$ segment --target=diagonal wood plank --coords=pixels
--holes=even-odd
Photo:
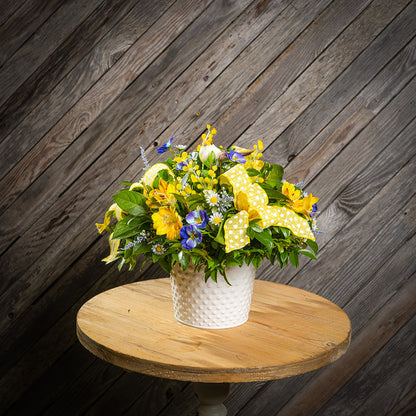
[[[42,62],[77,26],[79,22],[85,19],[103,0],[73,0],[75,1],[63,3],[35,33],[5,64],[0,70],[0,105],[4,103],[7,99]],[[56,35],[50,36],[51,32]]]
[[[0,145],[0,150],[7,155],[11,147],[22,158],[28,150],[28,146],[33,147],[30,152],[1,183],[1,187],[12,184],[15,189],[12,196],[12,202],[20,193],[22,184],[26,188],[54,159],[82,133],[111,102],[116,99],[147,66],[162,53],[177,36],[206,8],[210,1],[199,2],[197,6],[193,4],[192,0],[186,0],[187,3],[176,3],[170,8],[146,31],[135,41],[118,61],[106,72],[99,74],[95,79],[94,72],[90,75],[95,83],[67,113],[43,136],[43,130],[39,137],[35,137],[35,143],[28,143],[24,141],[18,141],[20,148],[16,146],[13,134],[8,136]],[[2,176],[8,171],[18,159],[13,154],[7,164],[2,167]],[[189,12],[186,16],[182,15],[183,7],[189,7]],[[16,132],[18,138],[25,132],[23,125],[23,133]],[[105,60],[101,71],[107,67]],[[62,90],[58,90],[58,95],[62,94]],[[33,169],[36,164],[38,168]]]
[[[17,2],[13,0],[5,0],[0,3],[0,25],[3,25],[6,21],[7,23],[8,19],[12,17],[12,15],[18,11],[21,6],[22,8],[22,4],[21,2]]]
[[[16,11],[0,28],[0,68],[23,44],[49,17],[56,10],[60,3],[59,0],[54,0],[46,2],[39,0],[30,0],[24,2]],[[0,14],[4,14],[3,10]]]
[[[359,410],[364,404],[367,397],[383,383],[383,381],[390,377],[394,365],[399,367],[414,360],[416,344],[413,342],[412,335],[416,329],[416,316],[414,316],[379,353],[366,363],[365,367],[354,375],[342,391],[337,393],[316,415],[328,415],[337,414],[341,415],[362,414]],[[383,324],[388,326],[388,321]],[[371,415],[372,413],[366,413]]]
[[[46,133],[53,125],[62,115],[71,105],[67,103],[73,103],[89,89],[88,76],[94,76],[96,80],[112,65],[120,58],[123,53],[169,5],[172,1],[164,1],[152,2],[152,16],[150,20],[145,18],[149,13],[149,2],[143,1],[131,11],[130,10],[137,2],[133,0],[126,1],[112,0],[103,3],[92,12],[65,40],[8,99],[0,108],[0,141],[5,140],[14,129],[19,127],[12,137],[16,140],[25,142],[25,147],[20,144],[12,149],[16,152],[14,156],[18,161],[26,148],[33,144],[34,139],[29,140],[30,136],[38,137]],[[141,25],[136,25],[134,16],[137,12],[140,17]],[[60,84],[61,94],[57,93],[56,86],[65,78],[64,82]],[[92,55],[87,59],[82,59],[87,55]],[[95,52],[90,54],[93,47]],[[43,123],[38,123],[41,118]],[[30,123],[31,129],[27,128]],[[53,105],[49,104],[52,100]]]
[[[238,100],[226,111],[221,116],[215,123],[217,130],[221,131],[232,142],[240,136],[290,85],[330,44],[368,5],[370,1],[351,1],[347,3],[336,0],[314,21],[314,23],[298,37],[288,52],[284,54],[270,66],[264,74],[252,84]]]
[[[306,155],[302,157],[296,157],[312,139],[316,137],[343,109],[352,100],[358,101],[356,94],[369,102],[370,97],[374,97],[371,107],[374,112],[403,85],[400,75],[403,73],[412,74],[412,68],[415,63],[415,43],[414,34],[408,30],[409,26],[404,22],[413,16],[405,9],[372,43],[325,91],[321,96],[288,127],[268,149],[276,163],[287,165],[291,160],[291,171],[299,177],[303,174],[302,167],[307,161]],[[400,53],[400,64],[397,57],[383,69],[388,60],[403,47],[406,40],[413,36],[413,41]],[[394,64],[401,66],[393,68]],[[382,68],[382,74],[377,74]],[[371,86],[367,86],[371,80]],[[378,91],[384,91],[379,95]],[[373,79],[376,74],[377,79]]]
[[[392,100],[354,140],[351,145],[335,158],[310,186],[315,182],[321,198],[319,202],[320,210],[324,211],[330,201],[347,186],[354,176],[366,167],[371,160],[391,142],[392,137],[398,133],[397,129],[403,128],[403,121],[411,114],[406,111],[411,110],[412,100],[401,102],[403,95],[399,95]],[[333,236],[331,228],[331,216],[329,210],[329,215],[325,214],[319,217],[319,225],[326,233],[318,237],[318,243],[322,246],[327,240]],[[288,282],[296,273],[293,268],[287,268],[279,272],[279,281]],[[353,123],[354,129],[347,128],[351,120],[347,119],[343,127],[349,132],[361,125]],[[408,92],[408,98],[412,95],[413,86],[409,85],[402,93]],[[366,125],[368,119],[364,115],[361,126]],[[319,152],[320,157],[327,158],[327,152]],[[357,114],[367,114],[360,106]],[[264,269],[264,278],[268,279],[269,273]],[[389,124],[389,129],[385,128],[385,124]],[[349,140],[355,137],[352,133]],[[312,168],[315,168],[315,164],[311,164]],[[345,171],[342,165],[345,164]],[[323,174],[327,178],[322,178]],[[336,133],[332,138],[336,137]],[[343,169],[341,174],[340,169]]]
[[[411,388],[416,385],[416,374],[414,371],[414,366],[408,364],[416,362],[416,354],[412,354],[405,363],[397,365],[395,369],[390,371],[383,385],[379,387],[375,386],[376,391],[370,395],[360,407],[356,414],[358,416],[376,416],[391,410],[395,403],[401,400],[409,393]],[[365,371],[368,375],[368,370],[366,367]],[[391,352],[391,356],[393,356],[393,352]],[[383,357],[383,361],[387,358]],[[379,373],[377,376],[381,378]]]
[[[264,142],[267,146],[286,129],[335,79],[338,88],[342,85],[344,89],[348,84],[348,90],[340,96],[345,100],[354,96],[362,88],[359,77],[368,77],[368,72],[377,70],[377,57],[379,61],[379,69],[398,49],[397,41],[401,43],[414,36],[416,32],[416,24],[413,17],[416,12],[416,6],[414,2],[395,20],[391,27],[387,26],[406,5],[409,1],[396,2],[393,8],[390,1],[381,0],[372,2],[368,7],[310,66],[244,133],[236,143],[255,142],[257,137],[264,137]],[[285,163],[282,157],[293,155],[288,153],[277,147],[273,153],[278,158],[278,162]],[[279,137],[277,145],[287,146],[288,142],[283,137]],[[347,101],[341,101],[331,111],[342,108]],[[385,35],[376,39],[384,28]],[[327,93],[333,93],[334,88],[329,88]],[[323,101],[330,103],[326,96]],[[302,147],[296,142],[297,149]],[[350,79],[353,73],[355,79]],[[301,163],[301,157],[296,162]],[[320,114],[315,110],[314,114]],[[389,45],[383,43],[388,41]],[[348,68],[344,69],[353,62]]]
[[[397,403],[395,407],[389,412],[387,416],[391,416],[410,415],[416,410],[416,387],[415,387],[398,403]]]

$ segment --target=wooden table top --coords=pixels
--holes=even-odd
[[[317,369],[338,359],[348,349],[351,328],[349,318],[338,306],[315,294],[289,286],[256,279],[249,319],[246,323],[238,327],[227,329],[199,329],[179,323],[174,318],[169,279],[157,279],[120,286],[100,294],[85,303],[77,314],[77,335],[83,346],[101,359],[128,370],[164,378],[190,381],[219,383],[226,382],[247,382],[282,378],[300,374]]]

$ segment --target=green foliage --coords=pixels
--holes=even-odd
[[[146,205],[146,198],[144,195],[133,190],[132,191],[125,189],[112,196],[115,201],[120,208],[126,212],[132,215],[138,216],[139,215],[144,214]]]

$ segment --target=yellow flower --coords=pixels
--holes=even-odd
[[[151,190],[149,194],[149,198],[153,198],[162,205],[173,205],[177,202],[173,194],[177,191],[176,190],[175,185],[168,183],[164,180],[160,178],[159,184],[159,188]],[[153,204],[152,201],[145,201],[149,207],[149,204]]]
[[[292,207],[294,211],[301,213],[309,217],[309,213],[313,210],[313,205],[320,199],[311,195],[313,194],[309,194],[308,196],[304,198],[297,201],[293,202]]]
[[[160,207],[158,212],[152,215],[153,226],[156,230],[156,235],[162,235],[166,234],[168,239],[175,239],[179,237],[180,230],[182,226],[182,223],[177,212],[174,207],[170,206],[171,207]]]
[[[298,188],[297,190],[294,185],[286,181],[283,186],[282,189],[282,193],[292,201],[296,201],[300,198],[301,194],[301,192]]]

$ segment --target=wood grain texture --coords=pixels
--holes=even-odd
[[[81,343],[94,354],[108,362],[133,371],[165,378],[204,382],[244,382],[283,378],[311,371],[335,361],[347,350],[350,340],[350,322],[346,314],[334,304],[314,294],[279,284],[257,280],[255,284],[249,319],[245,325],[225,330],[202,330],[181,324],[174,319],[169,279],[159,279],[122,286],[100,294],[83,305],[77,316],[77,334]]]
[[[53,14],[34,34],[28,41],[24,43],[8,61],[0,69],[0,104],[3,104],[9,95],[13,93],[24,81],[41,63],[77,26],[81,22],[100,4],[102,0],[76,0],[72,2],[63,2],[60,6]]]
[[[193,149],[207,122],[217,127],[217,144],[250,146],[259,138],[265,143],[264,159],[284,165],[286,180],[304,183],[305,190],[319,196],[319,262],[304,258],[298,268],[280,269],[263,262],[257,273],[262,279],[310,290],[335,302],[347,311],[352,323],[352,351],[327,368],[285,379],[235,384],[227,401],[229,415],[326,414],[398,416],[414,414],[414,348],[404,338],[412,329],[415,270],[415,152],[416,0],[351,0],[246,0],[240,1],[118,0],[14,1],[4,0],[0,2],[0,246],[0,413],[12,415],[101,414],[158,416],[195,415],[197,402],[189,382],[130,373],[94,357],[77,340],[75,328],[77,310],[89,299],[115,286],[167,276],[156,264],[139,271],[118,273],[115,264],[107,267],[100,261],[108,252],[107,242],[95,229],[121,180],[140,179],[144,165],[138,147],[143,146],[151,164],[161,160],[154,148],[173,135],[177,141]]]
[[[106,70],[120,58],[124,50],[131,45],[131,32],[139,33],[146,29],[145,18],[148,7],[145,2],[141,2],[140,8],[143,14],[143,22],[140,28],[135,28],[131,21],[134,11],[130,11],[136,2],[115,0],[103,3],[92,12],[71,34],[8,99],[0,108],[0,140],[6,139],[11,132],[24,120],[25,120],[13,137],[18,137],[25,142],[26,147],[30,146],[24,127],[31,125],[30,133],[36,137],[48,131],[59,118],[59,114],[68,109],[68,102],[74,103],[89,87],[87,74],[96,77],[95,81]],[[88,59],[88,65],[83,66],[79,64],[94,46],[95,54]],[[57,84],[66,77],[66,87],[59,87],[67,93],[56,94]],[[163,12],[163,6],[156,3],[158,11],[153,13],[156,21],[158,14]],[[19,147],[20,152],[19,156],[25,152],[21,143]],[[129,12],[129,17],[124,22],[123,17]],[[90,65],[94,66],[94,71],[88,70]],[[41,116],[43,123],[37,122]],[[100,61],[107,64],[99,65]],[[106,46],[110,41],[112,46]],[[72,87],[77,82],[77,88]],[[73,94],[67,94],[71,89]],[[46,105],[52,101],[53,105]],[[76,65],[77,70],[73,71]]]

